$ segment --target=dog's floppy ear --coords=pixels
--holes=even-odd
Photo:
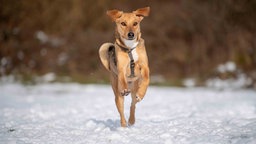
[[[112,21],[116,21],[116,19],[120,18],[122,16],[123,12],[124,11],[120,11],[115,9],[116,10],[109,10],[108,9],[107,14],[111,19]]]
[[[132,12],[138,16],[140,16],[144,17],[148,16],[150,11],[150,7],[144,7],[146,8],[142,8],[135,10],[137,11],[134,11]]]

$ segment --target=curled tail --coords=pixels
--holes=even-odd
[[[115,47],[113,43],[104,43],[104,45],[103,43],[99,49],[99,56],[102,63],[105,68],[106,68],[109,72],[113,64],[116,65],[115,58]]]

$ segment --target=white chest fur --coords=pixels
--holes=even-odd
[[[135,48],[138,44],[139,43],[135,40],[129,40],[123,39],[125,45],[130,48]]]
[[[127,47],[132,48],[136,47],[138,44],[139,43],[135,40],[125,40],[124,38],[124,43]]]
[[[138,56],[136,48],[138,44],[139,43],[135,40],[129,40],[123,39],[125,45],[130,48],[134,48],[132,51],[132,55],[135,62],[138,61],[139,56]]]
[[[139,57],[137,53],[136,49],[135,47],[132,51],[132,55],[134,60],[134,62],[138,61]]]

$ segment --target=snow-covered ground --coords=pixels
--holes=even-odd
[[[256,144],[256,92],[252,90],[234,89],[229,89],[219,90],[207,88],[185,88],[163,87],[150,87],[144,100],[138,104],[136,114],[137,120],[135,125],[127,128],[120,128],[119,117],[115,106],[113,93],[110,86],[106,85],[84,85],[72,83],[64,84],[59,83],[47,84],[41,84],[26,86],[16,83],[0,83],[0,144],[21,144],[25,143],[46,144],[92,144],[96,143],[103,144],[176,144]],[[131,100],[128,96],[125,103],[127,119],[129,114],[129,105]]]

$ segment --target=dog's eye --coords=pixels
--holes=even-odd
[[[126,23],[125,22],[121,22],[122,27],[123,26],[126,26]]]
[[[133,26],[137,26],[139,24],[136,22],[134,22]]]

